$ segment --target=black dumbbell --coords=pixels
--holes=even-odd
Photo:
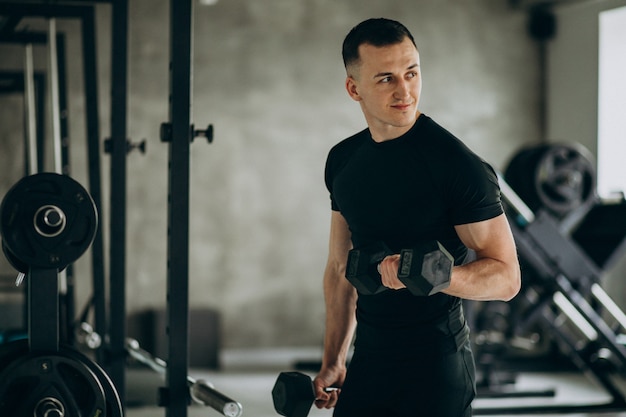
[[[312,380],[309,376],[300,372],[281,372],[278,377],[272,391],[272,395],[274,407],[277,413],[283,416],[290,417],[307,417],[316,396]],[[336,388],[325,388],[326,393],[336,390]]]
[[[437,293],[449,287],[451,278],[452,268],[454,264],[454,258],[443,246],[439,241],[432,241],[425,244],[409,249],[405,249],[401,250],[400,264],[398,270],[398,278],[414,296],[429,296]]]
[[[425,244],[419,245],[409,249],[403,249],[400,253],[400,265],[398,271],[398,278],[414,296],[429,296],[441,291],[449,286],[454,259],[446,249],[437,241],[432,241]],[[346,272],[346,277],[360,293],[367,295],[376,294],[387,289],[382,284],[380,274],[378,270],[378,264],[387,256],[393,254],[383,242],[378,242],[361,248],[350,250]]]
[[[385,257],[394,254],[383,242],[376,242],[357,249],[352,249],[349,253],[346,271],[346,277],[360,293],[368,295],[376,294],[388,289],[382,285],[380,274],[378,271],[378,265]]]

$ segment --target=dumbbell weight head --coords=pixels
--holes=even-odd
[[[346,277],[358,291],[360,293],[366,295],[371,295],[379,293],[387,289],[382,284],[380,274],[377,270],[378,264],[387,256],[394,253],[382,242],[376,242],[369,245],[356,249],[352,249],[349,253],[346,271]]]
[[[437,241],[433,241],[410,249],[403,249],[400,254],[401,255],[398,273],[398,278],[407,288],[413,295],[422,296],[428,296],[439,292],[447,288],[450,284],[451,275],[454,259],[450,253]]]
[[[315,400],[315,393],[311,378],[309,376],[299,372],[281,372],[278,377],[272,391],[272,396],[275,410],[278,414],[288,417],[306,417],[308,414],[312,405]]]

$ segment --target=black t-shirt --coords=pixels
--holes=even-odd
[[[503,213],[497,177],[493,169],[459,140],[423,113],[407,133],[393,140],[377,143],[366,129],[334,146],[329,153],[325,173],[326,186],[330,192],[332,209],[340,211],[348,223],[354,248],[378,241],[384,241],[395,253],[425,241],[438,240],[454,257],[457,265],[465,262],[468,251],[456,234],[454,226],[490,219]],[[467,337],[468,331],[460,312],[460,300],[442,293],[427,297],[417,297],[404,290],[390,290],[374,295],[360,295],[357,304],[357,317],[358,321],[356,346],[365,350],[395,349],[400,346],[416,348],[456,339],[456,344]]]

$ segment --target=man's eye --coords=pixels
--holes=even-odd
[[[389,83],[391,81],[391,77],[383,77],[385,78],[381,78],[380,82],[383,83]]]
[[[413,78],[417,76],[417,73],[416,72],[412,72],[407,75],[408,78]]]

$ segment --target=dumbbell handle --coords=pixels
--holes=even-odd
[[[240,417],[243,413],[243,409],[242,405],[216,390],[206,381],[201,379],[197,380],[187,375],[187,381],[189,386],[192,399],[199,404],[210,407],[227,417]],[[155,371],[162,374],[166,373],[167,367],[167,363],[162,359],[153,356],[148,352],[142,349],[137,341],[130,338],[126,340],[126,349],[131,356],[138,361],[146,365]]]

